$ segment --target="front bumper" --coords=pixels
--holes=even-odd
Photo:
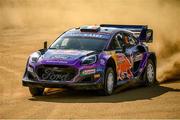
[[[92,89],[90,90],[97,89],[101,89],[103,88],[103,84],[100,82],[96,83],[98,82],[94,83],[72,83],[60,82],[56,82],[50,81],[52,82],[46,81],[38,81],[23,79],[22,82],[23,86],[33,87],[37,87],[50,88],[68,88],[81,89],[85,89],[87,90]]]
[[[60,71],[61,73],[63,68],[63,71],[67,70],[66,68],[74,68],[76,67],[77,71],[76,75],[69,79],[68,78],[64,80],[55,80],[51,79],[51,77],[43,79],[42,74],[39,75],[38,73],[37,66],[33,66],[27,65],[27,66],[22,82],[23,86],[31,87],[35,87],[54,88],[66,88],[85,89],[101,89],[103,88],[104,80],[104,68],[100,66],[95,65],[93,66],[85,66],[79,67],[73,66],[63,65],[52,65],[54,66],[50,68],[55,71],[54,73],[58,70],[62,70]],[[75,71],[65,71],[68,73],[70,72],[72,73]],[[60,68],[61,69],[58,69],[56,68]],[[45,74],[47,73],[45,72],[44,72]],[[46,66],[45,64],[44,66]],[[69,66],[67,67],[65,66]],[[30,68],[32,69],[29,69]],[[65,70],[64,69],[65,67]]]

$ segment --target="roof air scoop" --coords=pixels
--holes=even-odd
[[[100,26],[81,26],[80,29],[81,32],[99,32],[100,30]]]

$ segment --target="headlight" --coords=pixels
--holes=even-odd
[[[93,64],[97,62],[97,55],[91,55],[83,58],[81,63],[82,65],[86,65]]]
[[[39,52],[35,52],[30,55],[30,59],[29,59],[31,63],[36,63],[40,57],[41,55],[41,53]]]

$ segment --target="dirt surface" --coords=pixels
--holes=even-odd
[[[180,82],[175,83],[171,83],[149,88],[138,88],[125,91],[116,94],[108,97],[99,96],[93,91],[77,91],[73,92],[71,91],[57,92],[59,91],[49,93],[49,95],[34,98],[29,96],[26,89],[22,90],[20,94],[17,94],[12,97],[5,97],[1,98],[1,108],[0,110],[1,118],[180,118],[179,113],[180,115],[180,109],[179,102],[180,96],[179,91],[180,93],[179,85],[180,87]]]
[[[36,1],[28,0],[0,0],[0,118],[180,118],[180,65],[180,39],[179,35],[180,31],[180,6],[180,0],[94,0],[89,1],[83,0],[52,0],[40,0]],[[123,24],[140,24],[147,25],[154,30],[154,42],[149,45],[151,50],[156,52],[158,64],[157,69],[157,76],[159,81],[162,82],[159,86],[149,87],[142,87],[130,89],[116,93],[111,96],[98,96],[95,91],[84,91],[50,90],[46,89],[45,96],[33,98],[29,93],[28,88],[22,86],[21,80],[23,75],[28,56],[33,52],[39,49],[43,48],[43,42],[46,41],[50,44],[64,31],[70,28],[88,24],[89,25],[102,24],[100,23]],[[169,81],[166,83],[163,81]]]
[[[52,91],[46,90],[46,95],[41,97],[32,98],[29,93],[28,88],[22,87],[21,81],[25,67],[26,61],[28,56],[32,51],[42,47],[43,40],[47,39],[52,40],[59,34],[58,30],[53,31],[46,33],[39,31],[34,32],[23,30],[11,30],[3,30],[0,36],[1,42],[0,57],[1,55],[0,62],[0,118],[180,118],[180,106],[179,102],[180,98],[180,81],[170,83],[162,84],[158,86],[146,88],[146,87],[135,88],[117,93],[111,96],[100,96],[94,91],[69,91],[59,90]]]

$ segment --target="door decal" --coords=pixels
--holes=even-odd
[[[116,58],[117,62],[117,69],[118,79],[122,80],[127,79],[129,79],[133,77],[133,74],[131,70],[132,66],[132,62],[131,64],[132,61],[130,62],[132,56],[129,57],[129,59],[123,54],[122,53],[118,53],[117,55],[116,53],[117,60]]]

